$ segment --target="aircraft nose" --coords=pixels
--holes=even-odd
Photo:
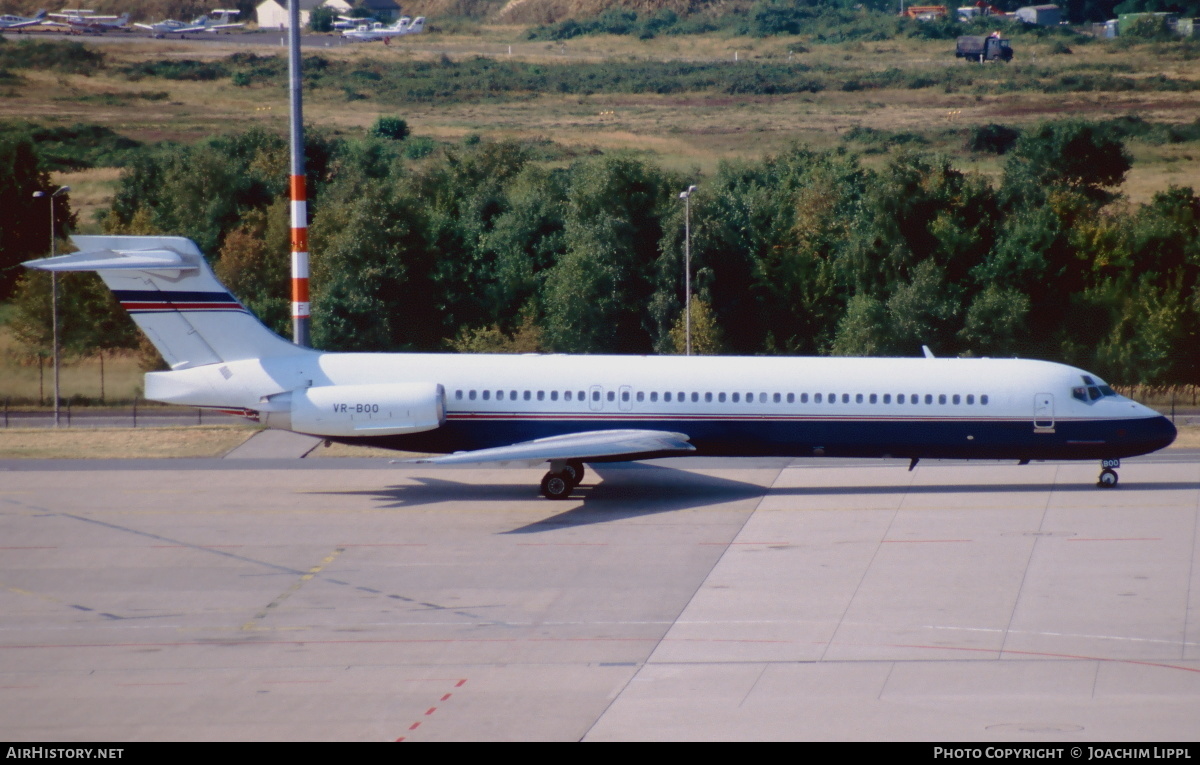
[[[1174,424],[1166,416],[1159,416],[1151,419],[1148,435],[1149,451],[1153,451],[1167,447],[1176,440],[1178,432]]]

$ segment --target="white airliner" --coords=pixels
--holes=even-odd
[[[426,17],[418,17],[414,20],[407,17],[402,17],[391,26],[386,26],[379,22],[375,22],[371,24],[362,24],[355,28],[342,33],[344,37],[352,40],[361,41],[382,40],[385,44],[389,43],[391,38],[395,37],[422,33]]]
[[[0,31],[17,30],[31,26],[40,25],[47,16],[47,11],[43,9],[37,12],[33,17],[24,17],[8,14],[0,15]]]
[[[322,352],[297,346],[269,331],[219,283],[193,241],[178,237],[74,236],[79,252],[24,264],[47,271],[97,271],[172,368],[145,375],[146,398],[233,412],[279,428],[339,441],[442,454],[426,461],[445,464],[499,461],[549,462],[540,490],[547,498],[567,498],[583,477],[583,463],[616,462],[677,455],[887,457],[944,459],[1101,460],[1100,486],[1116,486],[1119,460],[1169,446],[1177,434],[1169,419],[1118,394],[1093,374],[1059,363],[1015,359],[864,358],[501,355]]]

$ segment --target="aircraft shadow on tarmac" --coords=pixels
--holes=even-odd
[[[960,493],[1015,494],[1038,492],[1101,492],[1094,483],[939,485],[813,486],[775,487],[656,465],[641,464],[634,466],[592,466],[583,484],[573,491],[562,512],[505,533],[529,533],[599,523],[767,497],[809,497],[900,494],[917,495],[939,495]],[[413,477],[416,483],[359,493],[376,497],[385,508],[410,508],[447,502],[544,502],[548,511],[558,507],[558,503],[540,499],[534,486],[523,484],[486,484],[459,482],[431,476]],[[1150,490],[1195,490],[1199,485],[1194,482],[1130,482],[1115,490],[1123,493]]]

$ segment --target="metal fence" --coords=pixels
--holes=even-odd
[[[124,428],[246,424],[244,418],[192,407],[171,407],[135,401],[126,407],[73,407],[69,402],[60,406],[59,427],[88,428]],[[53,410],[13,407],[7,398],[3,401],[2,428],[47,428],[55,426],[55,416]]]

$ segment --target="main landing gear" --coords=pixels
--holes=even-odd
[[[558,500],[567,499],[571,493],[582,480],[585,474],[583,462],[576,460],[569,461],[552,461],[550,471],[543,478],[541,482],[541,492],[546,498]]]
[[[1106,459],[1101,461],[1102,470],[1099,476],[1097,486],[1101,488],[1113,488],[1117,486],[1118,482],[1118,476],[1115,469],[1120,467],[1120,459]]]

